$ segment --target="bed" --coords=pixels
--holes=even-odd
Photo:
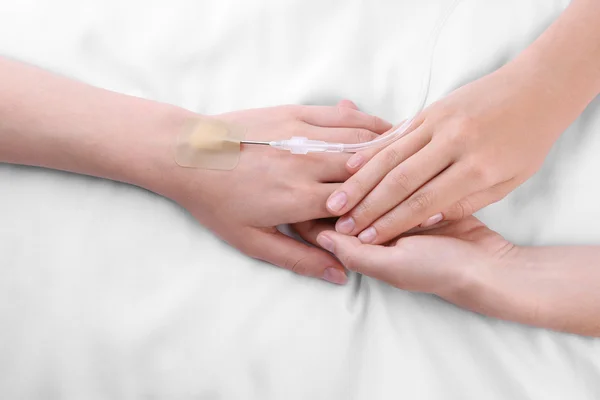
[[[142,189],[105,180],[31,167],[0,165],[0,399],[466,399],[600,399],[600,341],[592,339],[514,324],[466,312],[433,296],[404,292],[368,278],[352,275],[344,288],[305,278],[244,256],[221,242],[175,203]],[[129,1],[21,0],[0,5],[0,53],[109,89],[165,102],[208,114],[289,103],[332,105],[345,97],[356,102],[361,109],[398,123],[417,101],[428,35],[449,2],[440,0],[409,1],[313,0],[213,0]],[[599,201],[600,100],[596,100],[561,138],[540,172],[510,196],[478,214],[491,227],[519,244],[600,244]],[[438,42],[428,103],[499,67],[530,43],[568,4],[567,0],[486,1],[464,0],[449,20]]]

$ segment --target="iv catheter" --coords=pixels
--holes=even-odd
[[[421,113],[425,106],[429,89],[431,78],[431,73],[435,49],[440,32],[448,19],[452,14],[457,6],[462,0],[453,0],[452,2],[435,27],[431,37],[430,56],[427,72],[424,76],[421,86],[420,100],[416,109],[407,120],[398,127],[383,135],[373,140],[367,142],[351,144],[339,143],[334,143],[316,140],[312,140],[305,137],[293,137],[287,140],[271,141],[261,141],[241,140],[241,144],[270,146],[277,149],[290,151],[293,154],[306,154],[310,152],[342,152],[353,153],[375,147],[384,146],[389,144],[399,139],[407,134],[416,117]]]

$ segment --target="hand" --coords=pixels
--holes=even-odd
[[[321,277],[342,284],[346,278],[343,267],[327,252],[307,246],[278,233],[275,226],[330,216],[324,205],[326,197],[349,175],[344,167],[348,155],[338,154],[299,156],[267,148],[244,147],[238,166],[232,171],[217,171],[179,167],[172,157],[177,134],[195,114],[179,107],[104,90],[56,75],[36,67],[0,58],[0,155],[0,162],[44,167],[104,178],[135,185],[167,197],[187,208],[197,219],[229,243],[250,255],[306,275]],[[345,142],[366,141],[391,127],[380,119],[357,111],[351,102],[346,101],[335,107],[287,106],[227,113],[215,117],[242,126],[248,139],[279,139],[299,135],[311,138]]]
[[[328,217],[332,215],[325,209],[325,200],[349,175],[344,166],[349,156],[344,154],[323,154],[295,155],[269,148],[244,146],[238,166],[232,171],[197,170],[181,168],[176,171],[177,177],[173,192],[169,196],[189,210],[198,220],[230,244],[251,256],[291,270],[299,274],[322,278],[342,285],[346,280],[344,269],[336,259],[323,250],[305,245],[279,232],[275,226]],[[351,143],[369,140],[390,128],[390,124],[378,118],[357,111],[351,102],[343,102],[337,107],[305,106],[285,106],[234,112],[215,116],[220,120],[243,126],[246,130],[246,138],[257,140],[276,140],[298,135],[316,139]]]
[[[338,232],[357,236],[365,243],[381,244],[418,225],[430,226],[442,220],[455,220],[470,215],[486,205],[500,200],[535,173],[539,169],[555,140],[571,121],[567,118],[550,115],[539,94],[523,73],[512,70],[500,70],[461,88],[423,111],[414,122],[410,133],[378,152],[368,151],[354,155],[348,162],[349,170],[355,174],[328,199],[327,208],[336,215],[347,214],[338,220],[336,228]]]
[[[363,244],[358,238],[325,230],[326,226],[312,227],[312,233],[322,247],[334,253],[348,269],[387,282],[400,289],[433,294],[466,309],[493,317],[546,328],[590,336],[600,336],[600,250],[600,246],[518,247],[507,241],[472,216],[458,221],[446,222],[408,236],[404,236],[388,247],[377,245]]]
[[[402,237],[388,246],[364,244],[356,237],[340,234],[334,231],[313,232],[317,236],[316,240],[324,248],[335,254],[348,269],[383,281],[404,290],[435,294],[450,301],[458,301],[462,292],[472,284],[484,270],[501,266],[504,258],[508,253],[515,251],[515,246],[488,228],[474,217],[468,217],[459,221],[441,224],[433,228]]]

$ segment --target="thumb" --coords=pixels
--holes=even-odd
[[[322,250],[307,245],[287,236],[276,230],[274,232],[261,230],[257,230],[253,235],[252,243],[247,249],[247,253],[253,257],[273,264],[301,275],[323,279],[329,282],[344,285],[347,281],[347,277],[343,266],[330,254]]]
[[[384,247],[375,245],[363,244],[357,237],[340,234],[334,231],[326,231],[319,234],[316,239],[320,246],[334,254],[346,268],[352,271],[389,282],[393,277],[391,272],[395,269],[394,266],[398,261],[393,248]]]
[[[462,199],[440,214],[434,215],[420,225],[422,227],[429,227],[434,225],[443,219],[445,221],[460,220],[469,216],[475,213],[481,209],[491,204],[501,200],[512,190],[515,185],[511,180],[481,191],[472,194]]]
[[[325,248],[333,252],[348,269],[388,283],[403,290],[415,291],[429,293],[440,293],[448,286],[451,278],[449,274],[453,273],[454,268],[449,268],[444,259],[444,253],[442,249],[432,252],[431,241],[437,238],[417,236],[403,238],[399,240],[396,246],[389,247],[377,245],[362,244],[358,238],[337,233],[333,231],[328,231],[320,234],[317,238],[318,243]]]
[[[359,110],[358,106],[353,102],[351,100],[343,99],[336,105],[339,107],[343,107],[350,108],[355,110]]]

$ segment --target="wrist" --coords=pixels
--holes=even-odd
[[[469,281],[469,284],[457,299],[451,300],[457,304],[476,313],[504,320],[535,326],[561,330],[566,329],[562,321],[567,321],[556,301],[560,302],[561,279],[552,268],[548,268],[546,248],[536,247],[521,247],[515,246],[495,262],[490,262],[477,269]]]
[[[156,193],[175,200],[184,176],[192,171],[178,166],[174,160],[174,150],[177,137],[189,119],[197,115],[187,110],[166,104],[154,103],[148,105],[146,110],[142,111],[143,115],[138,126],[128,136],[127,145],[121,150],[128,159],[122,159],[122,167],[116,179],[128,183],[139,186]],[[201,170],[194,170],[194,174],[200,174]]]
[[[511,293],[510,280],[514,275],[515,269],[529,263],[527,256],[521,247],[513,245],[508,250],[502,253],[501,257],[486,257],[470,265],[461,265],[458,272],[454,275],[452,284],[446,287],[445,293],[435,293],[448,301],[461,307],[477,313],[502,319],[507,319],[509,314],[518,308],[519,300]]]

